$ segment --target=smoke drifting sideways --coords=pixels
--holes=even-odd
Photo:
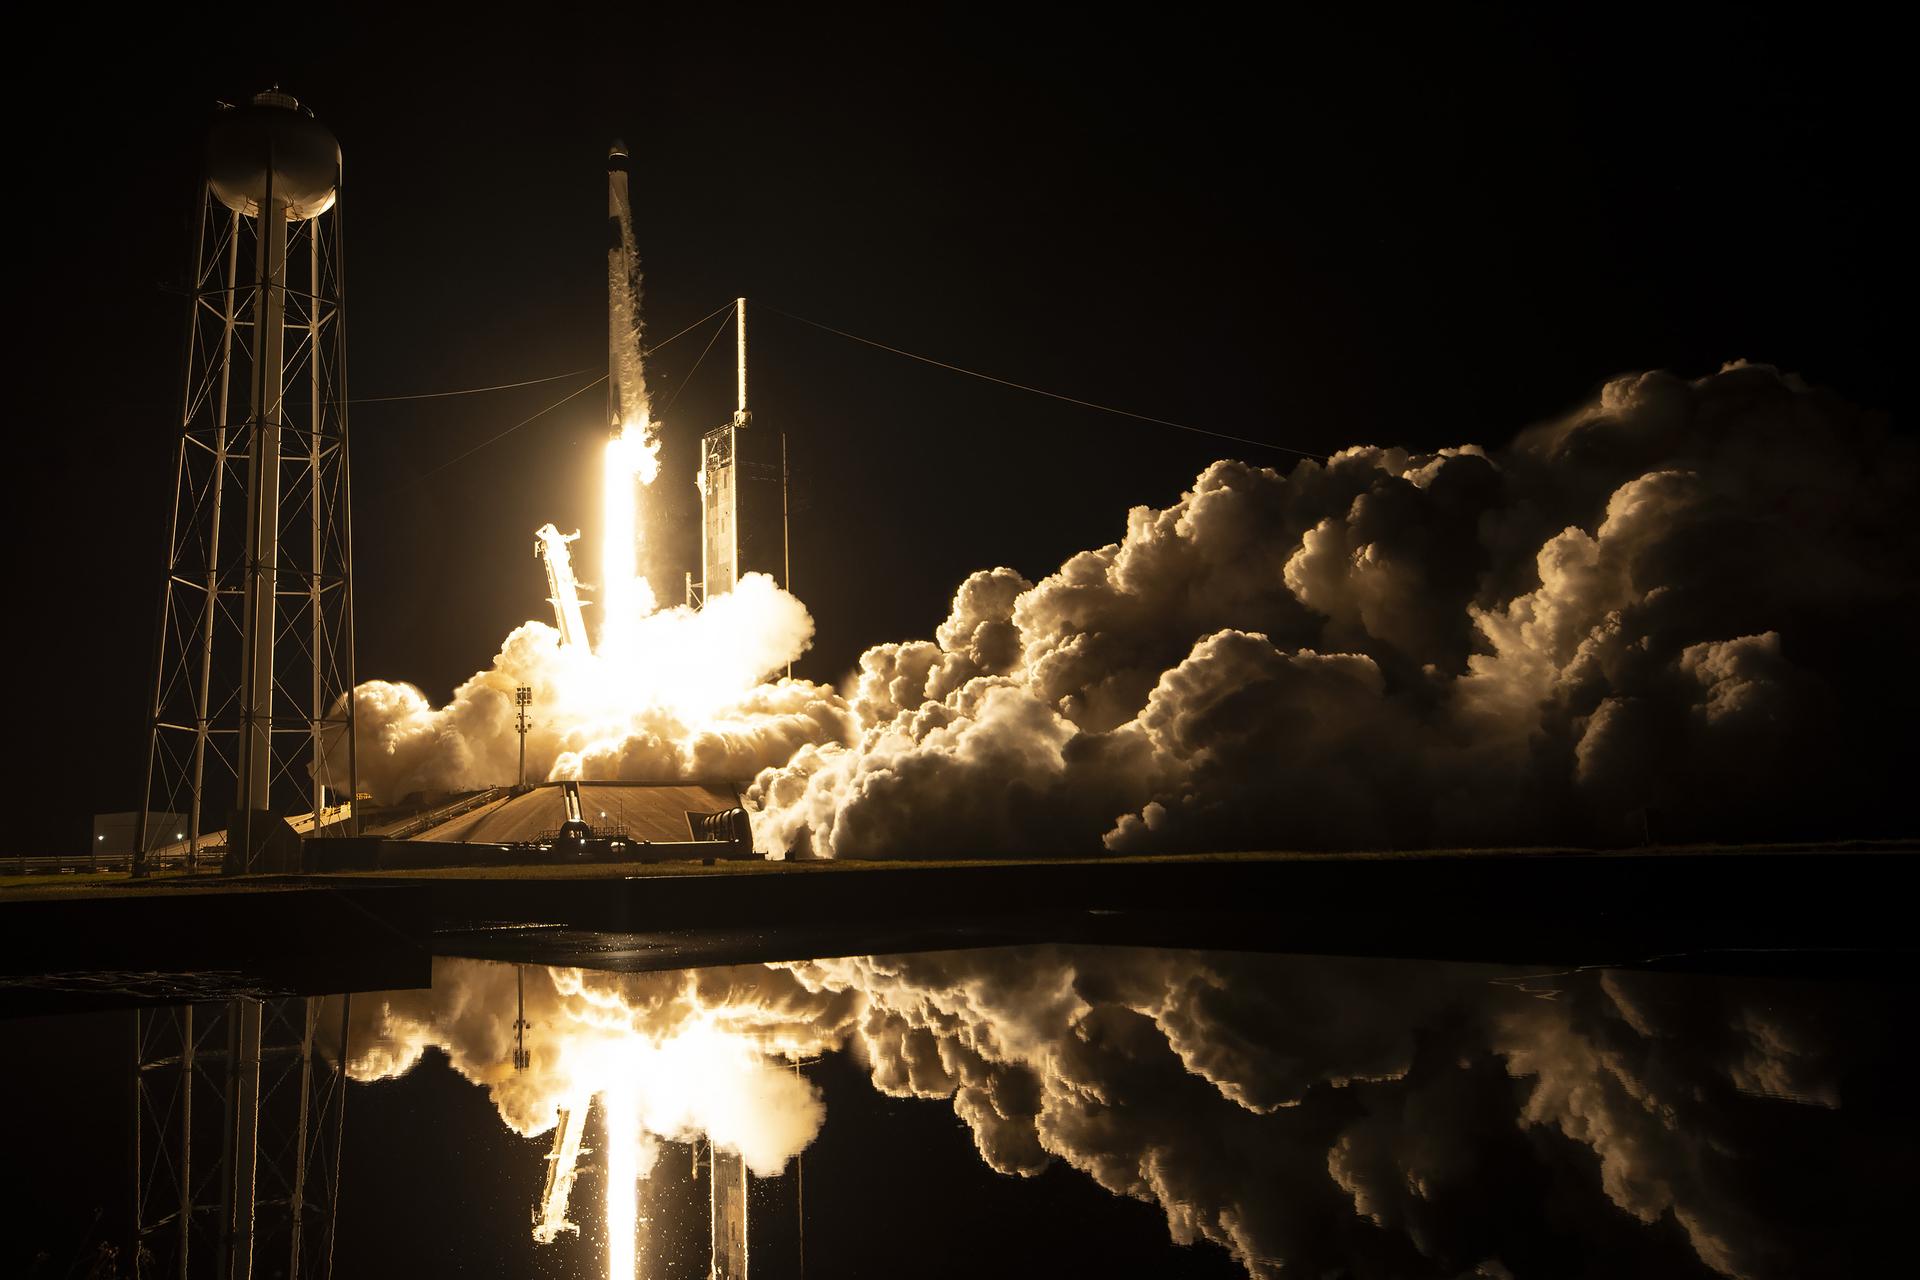
[[[442,959],[431,991],[355,998],[350,1073],[361,1081],[400,1075],[432,1047],[491,1093],[504,1121],[528,1135],[551,1125],[554,1106],[597,1088],[624,1088],[638,1096],[647,1133],[680,1141],[704,1132],[766,1175],[807,1145],[824,1122],[820,1096],[785,1063],[825,1051],[848,1050],[886,1095],[948,1100],[994,1171],[1031,1177],[1058,1160],[1109,1190],[1159,1207],[1174,1242],[1219,1244],[1254,1276],[1802,1275],[1821,1257],[1839,1274],[1857,1274],[1897,1221],[1898,1185],[1870,1173],[1914,1157],[1911,1136],[1875,1119],[1899,1090],[1891,1009],[1863,1002],[1861,990],[1608,971],[1528,976],[1484,967],[1121,948],[1037,946],[633,975],[527,968],[530,1070],[512,1071],[513,967]]]
[[[1773,840],[1910,833],[1889,741],[1920,712],[1909,652],[1920,596],[1916,450],[1878,417],[1768,367],[1737,364],[1693,382],[1658,372],[1615,379],[1591,403],[1496,450],[1356,447],[1282,472],[1224,460],[1207,468],[1173,507],[1133,509],[1121,541],[1077,555],[1036,584],[1003,567],[970,576],[932,639],[870,648],[845,692],[858,738],[808,744],[751,788],[757,842],[767,851],[868,858],[1010,851],[1071,852]]]

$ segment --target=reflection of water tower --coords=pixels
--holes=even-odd
[[[197,862],[224,825],[229,870],[266,868],[269,834],[277,849],[290,847],[285,824],[348,831],[356,780],[352,728],[352,654],[339,147],[333,135],[293,98],[274,90],[219,113],[209,142],[196,248],[184,399],[149,733],[147,780],[136,852],[151,864],[148,814],[186,814],[185,860]]]

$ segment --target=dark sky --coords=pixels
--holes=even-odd
[[[637,6],[602,19],[517,9],[510,25],[467,10],[427,30],[361,17],[318,31],[264,31],[244,22],[185,43],[207,16],[171,13],[150,28],[58,24],[14,82],[16,237],[29,285],[13,316],[28,338],[15,431],[31,453],[16,493],[14,719],[53,782],[6,837],[5,849],[79,848],[91,812],[135,807],[171,451],[178,425],[182,300],[200,142],[213,103],[277,82],[315,109],[345,150],[350,392],[371,397],[533,378],[605,362],[603,153],[613,135],[630,142],[649,332],[661,338],[740,293],[762,304],[754,330],[755,415],[788,431],[795,469],[794,586],[819,624],[801,675],[836,680],[870,642],[930,633],[966,572],[1003,562],[1032,577],[1118,535],[1130,504],[1170,502],[1205,463],[1228,454],[1285,465],[1291,458],[1027,397],[861,348],[767,312],[782,309],[973,368],[1136,411],[1316,452],[1356,442],[1497,444],[1623,371],[1660,366],[1695,376],[1737,356],[1778,364],[1907,419],[1885,304],[1895,241],[1894,40],[1833,10],[1445,8],[1261,21],[1177,7],[1051,17],[972,6],[835,15]],[[601,412],[593,392],[465,461],[425,474],[576,384],[493,395],[364,405],[351,413],[360,675],[412,680],[441,699],[521,620],[546,614],[530,532],[544,521],[592,527]],[[683,522],[695,513],[692,440],[731,408],[724,343],[671,407],[660,505]],[[655,403],[675,391],[705,338],[687,337],[654,360]]]

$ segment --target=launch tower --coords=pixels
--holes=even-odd
[[[737,372],[737,408],[728,422],[707,432],[702,438],[698,482],[701,498],[701,577],[697,582],[688,574],[687,595],[689,605],[701,605],[714,596],[731,592],[743,574],[756,571],[772,577],[783,589],[789,586],[787,531],[787,466],[784,434],[776,428],[755,425],[748,406],[746,298],[736,300]]]
[[[279,818],[310,814],[314,833],[351,830],[355,789],[351,577],[345,388],[340,147],[332,134],[292,97],[273,89],[220,112],[210,134],[199,205],[184,393],[148,734],[146,783],[134,854],[136,874],[145,872],[155,840],[154,815],[186,814],[185,862],[194,865],[212,833],[226,827],[226,868],[237,873],[265,869],[269,833],[283,850],[292,840]]]

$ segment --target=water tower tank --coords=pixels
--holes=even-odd
[[[328,210],[337,198],[342,154],[335,136],[294,98],[275,89],[255,95],[250,105],[225,109],[217,118],[210,133],[207,158],[209,183],[216,197],[229,208],[247,216],[258,216],[270,182],[273,200],[285,203],[288,220],[309,220]]]

